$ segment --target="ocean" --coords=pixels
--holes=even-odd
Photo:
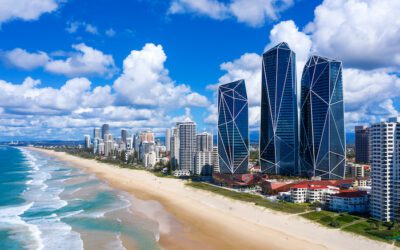
[[[160,249],[158,242],[160,235],[159,230],[160,222],[153,219],[146,215],[152,209],[163,209],[150,201],[143,201],[121,191],[113,189],[105,182],[97,179],[95,175],[86,173],[80,169],[41,153],[24,148],[17,148],[5,146],[0,146],[0,249],[47,249],[51,250],[60,249],[146,249]],[[158,210],[152,214],[159,214]]]

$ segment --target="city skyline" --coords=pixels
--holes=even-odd
[[[389,25],[389,30],[398,30],[396,23],[386,19],[395,16],[396,4],[390,1],[360,0],[355,2],[365,3],[365,15],[360,15],[356,22],[352,14],[360,8],[356,3],[338,4],[334,1],[289,1],[267,7],[254,8],[242,8],[231,11],[239,0],[219,1],[202,0],[199,8],[193,1],[182,1],[178,0],[153,3],[146,1],[133,1],[123,6],[98,3],[95,11],[90,8],[93,2],[77,3],[48,0],[49,4],[42,8],[32,7],[32,16],[23,16],[24,10],[10,5],[10,15],[0,17],[1,33],[8,38],[1,41],[0,89],[3,93],[0,98],[2,119],[0,123],[0,140],[54,140],[67,137],[72,140],[80,139],[82,134],[92,134],[91,128],[98,124],[109,123],[114,133],[121,128],[137,130],[148,128],[160,134],[186,116],[190,116],[198,125],[199,129],[215,133],[217,107],[216,96],[218,84],[244,79],[248,86],[250,127],[251,134],[259,130],[261,93],[260,64],[264,52],[281,42],[286,41],[297,56],[297,74],[299,75],[309,55],[320,54],[344,62],[343,80],[350,83],[344,86],[346,132],[351,135],[355,124],[367,125],[398,114],[400,94],[398,90],[399,76],[397,57],[400,53],[394,42],[399,32],[379,34],[383,27]],[[221,12],[211,13],[208,7],[211,2],[220,2]],[[341,16],[342,24],[331,21],[325,13]],[[375,15],[378,9],[388,13],[385,18]],[[108,15],[112,25],[98,17]],[[33,33],[30,39],[25,39],[24,35]],[[197,57],[192,57],[190,51],[196,51]],[[364,21],[365,16],[374,17]],[[145,14],[131,15],[132,12]],[[209,36],[210,32],[218,35]]]

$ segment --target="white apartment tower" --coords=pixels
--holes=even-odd
[[[166,128],[165,137],[165,141],[166,151],[169,152],[171,151],[171,130],[169,127],[167,130]]]
[[[400,221],[399,206],[399,187],[400,148],[400,118],[391,118],[387,121],[371,125],[370,131],[370,145],[371,177],[372,187],[370,205],[371,214],[373,218],[383,221]]]
[[[177,125],[179,137],[179,161],[178,170],[189,171],[193,174],[195,169],[195,164],[194,164],[196,149],[196,123],[187,117],[183,122],[178,122]]]
[[[170,144],[171,156],[170,154],[171,160],[171,164],[174,169],[178,169],[177,168],[179,164],[179,132],[178,128],[173,128],[172,131],[172,135],[170,140]]]

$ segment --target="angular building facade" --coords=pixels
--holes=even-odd
[[[323,179],[340,179],[345,177],[345,147],[344,110],[342,76],[342,63],[338,61],[318,56],[311,56],[307,62],[303,71],[301,85],[300,122],[300,141],[301,175],[321,177]]]
[[[242,174],[247,173],[248,169],[249,151],[248,114],[248,104],[246,88],[244,79],[234,82],[220,85],[218,93],[218,138],[219,170],[221,174]]]
[[[270,174],[281,175],[296,175],[299,173],[298,162],[298,120],[297,101],[296,78],[296,71],[295,54],[286,43],[281,43],[264,53],[262,64],[262,86],[260,140],[260,162],[262,172]]]

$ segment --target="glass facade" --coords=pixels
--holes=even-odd
[[[260,159],[261,169],[264,173],[280,175],[296,175],[299,173],[298,164],[298,121],[297,102],[296,75],[295,54],[286,43],[281,43],[264,53],[262,64],[262,87],[260,141]]]
[[[218,149],[220,173],[225,174],[242,174],[247,173],[248,169],[249,147],[248,120],[248,102],[245,83],[244,79],[235,82],[224,84],[219,86],[218,97]]]
[[[324,179],[337,179],[344,178],[345,174],[345,140],[344,117],[343,87],[342,84],[342,64],[341,62],[318,56],[312,56],[307,62],[303,71],[301,84],[300,123],[300,147],[301,169],[301,175],[312,176],[318,176]]]

